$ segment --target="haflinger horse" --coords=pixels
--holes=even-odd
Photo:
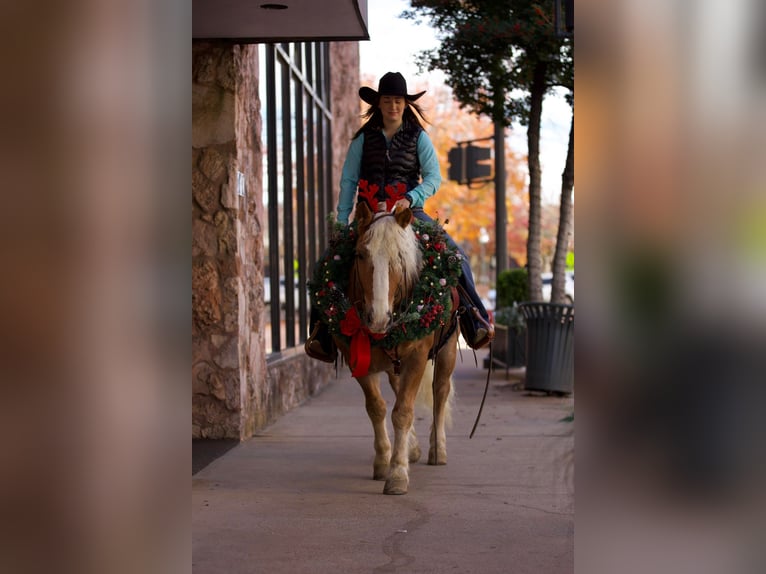
[[[454,329],[441,347],[437,349],[443,329],[438,329],[420,339],[402,342],[392,349],[369,346],[369,367],[366,374],[356,377],[365,395],[366,409],[373,426],[375,455],[373,467],[373,479],[385,481],[384,494],[406,494],[409,486],[409,463],[418,461],[421,453],[413,425],[416,399],[431,403],[433,416],[428,457],[428,465],[444,465],[447,461],[445,424],[449,421],[453,394],[451,377],[456,362],[458,330]],[[412,213],[409,208],[398,208],[393,214],[384,210],[373,213],[365,202],[359,202],[356,211],[358,235],[347,295],[357,310],[363,327],[373,338],[384,336],[393,324],[394,311],[407,305],[420,274],[423,263],[419,242],[411,225]],[[396,398],[391,415],[394,432],[393,448],[388,437],[386,423],[386,403],[381,394],[379,384],[379,373],[386,373]],[[336,343],[350,366],[356,358],[350,355],[355,345],[335,336]]]

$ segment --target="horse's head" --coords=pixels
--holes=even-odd
[[[357,205],[356,216],[359,237],[357,241],[354,273],[351,284],[356,291],[354,300],[362,304],[360,316],[371,332],[381,334],[386,332],[392,323],[394,309],[403,300],[408,299],[417,280],[421,266],[422,257],[418,242],[410,223],[412,219],[412,211],[407,208],[399,208],[392,214],[384,212],[372,213],[364,201]]]

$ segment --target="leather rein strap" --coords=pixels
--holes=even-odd
[[[492,367],[491,357],[492,355],[492,346],[494,342],[490,341],[489,346],[490,360],[490,364],[487,370],[487,377],[483,394],[478,413],[469,437],[469,439],[472,438],[475,432],[481,416],[487,395],[490,378]]]
[[[481,417],[481,416],[486,399],[492,368],[492,363],[491,359],[492,355],[493,342],[490,338],[489,347],[490,363],[487,372],[487,376],[480,406],[473,426],[470,434],[469,439],[473,437]],[[474,318],[484,324],[488,330],[491,328],[487,322],[474,308]],[[466,298],[470,300],[470,298],[465,290],[462,286],[458,285],[458,288]],[[478,363],[475,350],[474,351],[474,356],[477,367],[478,367]],[[464,312],[468,312],[465,309]]]

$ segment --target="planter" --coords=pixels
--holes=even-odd
[[[512,328],[506,325],[495,324],[495,338],[493,342],[491,358],[493,364],[505,367],[507,377],[509,368],[524,366],[525,362],[526,338],[526,329],[522,329]]]
[[[574,377],[574,305],[533,302],[535,303],[522,303],[519,308],[527,323],[527,347],[525,389],[556,393],[568,394],[573,391]]]

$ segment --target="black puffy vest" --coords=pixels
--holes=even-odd
[[[405,121],[399,131],[393,136],[390,148],[386,149],[386,140],[381,128],[368,128],[364,130],[364,137],[363,150],[360,171],[360,180],[365,180],[370,184],[376,184],[379,188],[377,195],[378,199],[386,200],[385,186],[402,182],[406,185],[407,192],[420,184],[420,167],[417,151],[417,142],[422,128]]]

